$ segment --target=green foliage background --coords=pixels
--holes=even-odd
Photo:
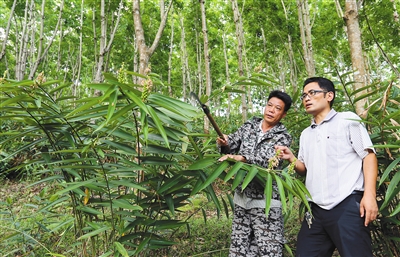
[[[14,0],[0,1],[0,42],[4,44],[4,54],[0,60],[0,167],[1,179],[33,180],[32,189],[40,185],[41,191],[28,206],[36,213],[34,225],[27,226],[18,215],[18,200],[6,195],[1,196],[1,218],[8,227],[2,229],[0,248],[7,254],[31,256],[49,253],[55,256],[145,256],[156,250],[168,249],[174,242],[173,233],[187,226],[188,220],[182,215],[195,196],[202,193],[213,205],[217,216],[228,216],[232,206],[231,191],[241,176],[247,183],[252,178],[269,183],[274,180],[281,184],[281,197],[286,200],[286,215],[292,217],[296,199],[301,202],[307,192],[297,177],[285,169],[281,178],[273,171],[247,165],[216,162],[215,132],[206,135],[203,130],[204,114],[191,104],[184,92],[193,91],[204,97],[204,77],[200,7],[198,1],[176,1],[157,50],[150,60],[153,73],[147,76],[134,73],[136,51],[131,1],[121,1],[124,8],[107,62],[102,83],[93,83],[99,47],[100,28],[99,1],[71,1],[66,1],[62,15],[63,33],[59,32],[33,78],[28,78],[38,46],[41,1],[32,1],[32,20],[24,21],[25,3],[17,0],[8,41],[3,38]],[[379,163],[378,199],[380,210],[380,217],[372,226],[375,256],[398,256],[400,236],[399,172],[400,124],[399,50],[400,30],[398,18],[399,2],[387,0],[362,2],[359,17],[369,78],[366,95],[358,98],[354,96],[350,55],[343,21],[332,1],[309,0],[312,23],[313,48],[317,74],[332,79],[337,87],[336,110],[354,110],[354,103],[363,98],[367,99],[365,122],[377,151]],[[250,105],[249,116],[259,114],[269,90],[283,89],[292,96],[295,104],[284,121],[294,139],[292,147],[296,152],[300,133],[309,124],[310,118],[304,111],[299,100],[302,80],[306,77],[301,47],[296,2],[275,0],[263,1],[238,1],[243,20],[245,37],[245,77],[238,77],[235,28],[230,1],[206,1],[213,92],[209,99],[210,108],[222,130],[228,134],[242,124],[241,96],[244,92]],[[146,0],[141,3],[142,19],[148,46],[153,41],[161,18],[158,1]],[[15,80],[23,25],[35,24],[29,43],[23,79]],[[46,46],[53,33],[58,17],[60,1],[46,1],[43,39]],[[182,36],[184,28],[192,88],[182,82]],[[107,1],[108,28],[111,32],[119,2]],[[228,72],[232,83],[228,83],[221,35],[226,35]],[[77,76],[79,36],[82,32],[81,75]],[[221,196],[213,187],[220,183],[229,188]],[[144,78],[144,84],[133,83],[137,77]],[[230,117],[226,116],[227,103],[231,104]],[[79,23],[81,10],[84,18],[82,28]],[[171,67],[167,60],[172,46]],[[103,93],[94,97],[95,89]],[[208,217],[204,207],[201,215]],[[167,84],[169,69],[172,76]],[[342,8],[345,1],[338,1]],[[245,91],[238,90],[244,84]]]

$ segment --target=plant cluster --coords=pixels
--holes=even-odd
[[[305,187],[298,179],[285,172],[278,176],[276,171],[238,162],[233,165],[227,162],[218,162],[215,144],[211,144],[214,140],[208,135],[189,130],[188,125],[195,119],[202,116],[198,109],[189,104],[152,91],[152,86],[159,86],[163,84],[154,73],[144,76],[124,71],[131,75],[140,76],[144,82],[140,85],[128,83],[109,74],[104,74],[107,82],[88,84],[88,87],[102,92],[99,96],[76,99],[72,97],[63,97],[61,93],[69,85],[54,81],[46,81],[43,76],[33,81],[28,80],[18,81],[3,80],[1,87],[2,99],[1,104],[2,120],[11,120],[19,125],[13,130],[1,131],[1,145],[10,145],[3,162],[10,160],[18,154],[31,153],[23,163],[2,171],[3,175],[15,171],[24,172],[29,169],[39,181],[33,183],[54,185],[56,189],[41,195],[42,205],[37,210],[45,216],[49,213],[58,213],[61,208],[73,218],[60,221],[51,225],[41,222],[40,229],[53,236],[48,238],[17,230],[15,234],[6,237],[2,244],[6,245],[22,238],[20,250],[26,253],[35,252],[39,249],[53,255],[78,256],[144,256],[154,249],[170,247],[176,243],[169,237],[174,230],[187,225],[187,221],[178,216],[182,208],[190,203],[194,195],[204,192],[215,207],[217,217],[223,211],[227,217],[233,205],[230,193],[223,197],[217,195],[212,184],[218,178],[233,185],[233,189],[243,180],[243,188],[254,178],[266,185],[265,195],[272,195],[272,182],[276,181],[282,199],[288,199],[288,206],[284,200],[285,211],[292,209],[294,197],[299,197],[307,205]],[[57,243],[67,232],[73,232],[74,242],[66,252],[57,252]],[[7,207],[6,213],[12,217],[13,201],[8,199],[2,204]],[[202,208],[203,217],[207,217],[206,211]],[[47,240],[46,247],[40,240]],[[147,87],[145,91],[139,91],[143,86]],[[13,142],[22,142],[13,147]],[[28,248],[26,238],[30,238]]]

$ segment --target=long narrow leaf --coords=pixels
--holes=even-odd
[[[272,189],[273,191],[272,184],[273,180],[272,179],[272,175],[269,173],[268,172],[266,179],[266,183],[264,191],[264,195],[266,196],[265,213],[268,218],[268,216],[271,204],[272,196]]]
[[[382,175],[379,182],[379,186],[383,185],[381,184],[387,181],[386,180],[386,179],[392,171],[397,165],[400,161],[400,157],[396,159],[391,163],[390,164],[385,170]],[[396,171],[395,169],[394,171]]]
[[[227,162],[222,162],[211,174],[206,180],[203,184],[200,190],[204,189],[206,187],[216,180],[220,175],[229,165],[229,163]]]
[[[103,232],[107,231],[110,228],[106,226],[105,226],[103,227],[102,227],[96,230],[86,234],[78,238],[77,240],[81,240],[86,239],[91,237],[96,236],[102,233]]]
[[[226,182],[234,176],[237,172],[244,164],[243,162],[236,162],[227,173],[224,179],[224,182]]]
[[[257,166],[253,165],[251,165],[251,167],[249,171],[243,180],[242,187],[242,189],[245,189],[247,186],[253,179],[257,174],[258,172]]]
[[[240,169],[237,173],[232,184],[232,188],[233,190],[236,189],[237,186],[242,182],[244,177],[245,177],[246,173],[246,170],[242,169]]]
[[[119,253],[124,257],[129,257],[129,255],[127,251],[124,247],[120,242],[115,241],[114,244],[114,245]]]
[[[283,185],[282,180],[278,175],[273,175],[274,178],[276,182],[278,189],[282,205],[282,209],[285,213],[287,211],[286,198],[285,190]]]
[[[160,120],[154,110],[151,106],[148,106],[148,110],[149,114],[153,120],[159,132],[163,138],[166,145],[169,149],[169,142],[164,128]]]
[[[195,162],[188,167],[188,170],[202,170],[216,163],[216,162],[214,158],[203,158],[205,159],[201,159]]]
[[[400,172],[396,172],[396,173],[391,180],[385,194],[385,199],[381,207],[380,206],[380,210],[384,209],[390,202],[393,198],[394,197],[399,193],[400,189],[399,183],[400,181]]]

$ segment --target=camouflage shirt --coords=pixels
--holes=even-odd
[[[263,133],[260,127],[262,119],[258,117],[253,117],[253,118],[244,123],[237,131],[227,137],[230,149],[227,151],[222,148],[220,152],[227,154],[236,154],[244,156],[248,164],[255,164],[267,168],[269,163],[269,159],[275,156],[275,145],[289,146],[292,140],[284,125],[280,122],[271,129]],[[246,196],[255,199],[264,199],[264,189],[258,182],[253,181],[245,188],[244,192]],[[273,198],[279,200],[279,196],[274,189]],[[282,162],[281,160],[277,168],[281,168]],[[241,185],[236,189],[242,191]]]

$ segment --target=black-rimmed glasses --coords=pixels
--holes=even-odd
[[[302,100],[303,101],[308,95],[310,99],[318,93],[326,93],[329,91],[319,90],[311,90],[307,93],[303,93],[300,98],[300,100]]]

